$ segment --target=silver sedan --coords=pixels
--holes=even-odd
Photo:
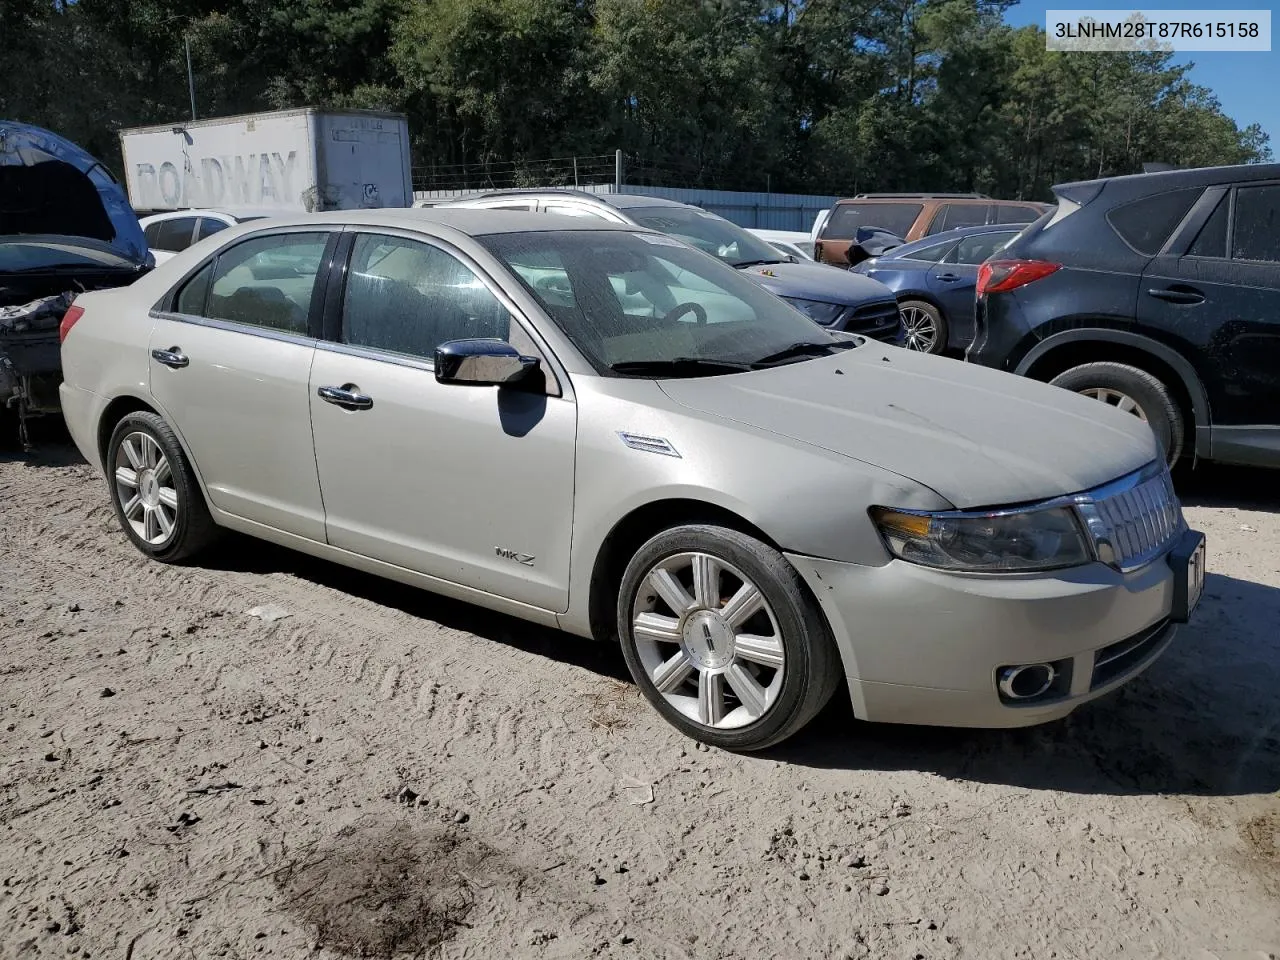
[[[671,238],[639,228],[520,213],[438,209],[327,214],[232,227],[196,244],[129,288],[82,295],[64,321],[62,408],[77,446],[103,473],[124,534],[144,553],[166,563],[192,561],[226,528],[583,636],[617,641],[639,688],[664,717],[691,737],[729,749],[761,749],[796,733],[844,684],[860,719],[930,724],[1016,726],[1054,719],[1132,679],[1162,653],[1196,604],[1204,577],[1204,537],[1188,530],[1150,431],[1135,419],[1069,392],[1013,376],[828,332],[735,270]]]

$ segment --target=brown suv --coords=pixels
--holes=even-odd
[[[848,266],[866,258],[859,250],[849,251],[858,228],[875,227],[899,237],[908,242],[953,228],[994,224],[1020,224],[1034,222],[1052,205],[1027,201],[996,200],[981,194],[934,194],[879,193],[865,194],[837,201],[820,233],[815,246],[816,259],[829,264]]]

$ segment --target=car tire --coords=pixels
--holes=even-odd
[[[1160,379],[1135,366],[1116,362],[1094,362],[1072,368],[1052,379],[1051,384],[1100,400],[1145,420],[1151,428],[1166,457],[1166,462],[1172,466],[1181,457],[1185,442],[1185,428],[1183,416],[1170,390]]]
[[[641,692],[664,718],[691,738],[729,751],[761,750],[785,740],[806,725],[830,699],[843,677],[839,656],[826,619],[793,567],[777,550],[755,538],[729,528],[707,525],[685,525],[662,531],[639,548],[622,576],[617,609],[618,630],[626,663]]]
[[[904,300],[899,303],[899,309],[903,330],[903,346],[907,349],[930,354],[940,354],[947,348],[949,331],[946,320],[939,309],[930,303],[919,300]]]
[[[218,539],[219,529],[213,521],[189,461],[172,429],[163,418],[154,413],[141,411],[127,414],[116,426],[107,445],[104,465],[113,506],[123,531],[139,550],[151,558],[168,563],[178,563],[188,560],[208,548]]]

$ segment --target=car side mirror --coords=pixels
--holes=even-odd
[[[442,343],[436,349],[434,358],[436,379],[438,383],[481,386],[501,386],[513,384],[523,380],[539,368],[539,358],[521,355],[511,344],[499,339],[463,339]]]

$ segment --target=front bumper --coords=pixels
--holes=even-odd
[[[1165,556],[1127,575],[1100,563],[1062,571],[1022,576],[956,575],[895,560],[881,567],[872,567],[787,554],[824,609],[839,647],[855,713],[860,719],[898,723],[997,728],[1026,726],[1054,720],[1128,682],[1158,658],[1171,642],[1177,627],[1170,619],[1175,601],[1175,575]],[[1066,673],[1058,688],[1041,698],[1014,703],[1001,699],[996,674],[1002,666],[1054,662]]]

